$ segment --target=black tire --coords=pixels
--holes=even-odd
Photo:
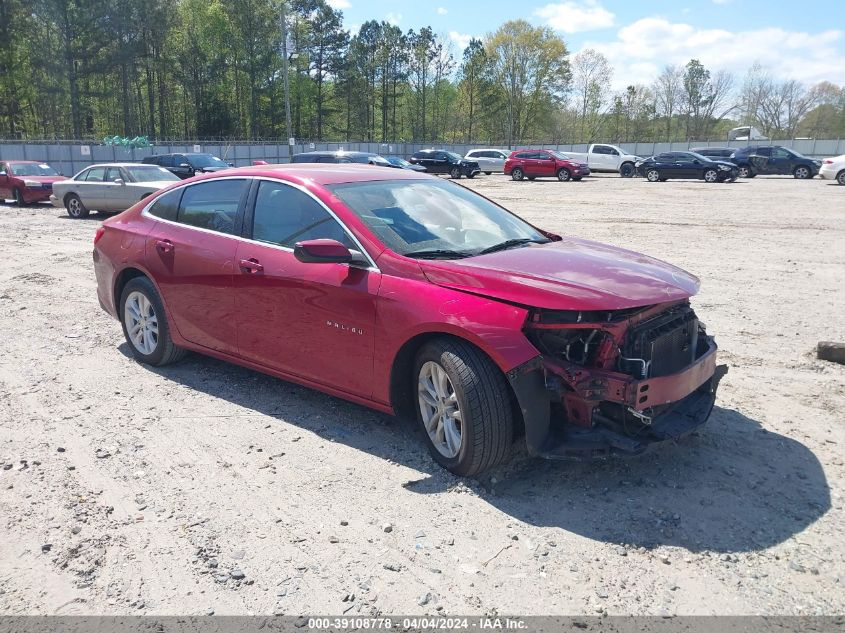
[[[738,170],[738,174],[740,178],[752,178],[756,176],[756,175],[753,171],[750,166],[739,166]]]
[[[845,185],[845,170],[842,170],[837,174],[836,179],[839,185]]]
[[[811,171],[808,167],[804,166],[799,166],[794,169],[793,174],[794,178],[799,179],[811,179],[813,176]]]
[[[490,175],[493,173],[489,171],[485,171],[484,174],[489,176]]]
[[[14,205],[19,207],[23,207],[27,205],[26,204],[19,189],[20,188],[15,187],[12,192],[14,201]]]
[[[65,207],[69,216],[75,219],[79,219],[88,216],[90,212],[90,210],[86,208],[77,194],[72,193],[65,196]]]
[[[417,395],[420,373],[426,363],[432,361],[444,368],[454,390],[461,413],[461,444],[456,456],[449,458],[439,451],[432,441],[424,424],[420,403],[416,403],[417,418],[432,456],[443,467],[459,476],[474,476],[508,460],[513,441],[513,411],[509,395],[509,388],[503,374],[487,355],[467,342],[458,339],[442,338],[430,342],[423,346],[417,355],[412,376],[412,393]]]
[[[646,171],[646,179],[650,182],[657,182],[661,180],[661,176],[659,170],[651,168]]]
[[[476,174],[468,173],[470,174],[466,174],[466,176],[468,179],[472,179],[474,178]]]
[[[524,173],[521,168],[517,167],[512,170],[511,174],[512,180],[517,181],[521,181],[524,177]]]
[[[169,326],[163,304],[159,295],[152,282],[146,277],[135,277],[128,282],[121,293],[118,309],[124,335],[134,358],[140,362],[154,366],[163,366],[177,361],[185,356],[186,350],[176,346],[173,342],[169,332]],[[134,292],[142,293],[152,305],[158,326],[158,333],[155,347],[151,352],[146,354],[139,350],[131,339],[127,327],[126,302]]]
[[[573,176],[572,181],[576,182],[580,182],[582,179],[582,177],[574,177]]]
[[[708,169],[703,172],[702,177],[706,183],[715,183],[719,181],[719,175],[717,170],[713,169]]]
[[[621,165],[619,171],[621,177],[626,178],[630,178],[634,176],[635,172],[635,168],[633,163],[627,162]]]
[[[571,178],[571,173],[567,168],[562,168],[557,171],[556,175],[559,181],[564,182],[568,182]]]
[[[536,176],[529,176],[526,178],[530,181],[534,181],[536,178]]]
[[[450,173],[450,177],[453,179],[460,179],[461,175],[461,172],[459,167],[456,166],[451,168]]]

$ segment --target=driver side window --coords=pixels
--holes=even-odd
[[[254,207],[252,234],[252,239],[289,248],[293,248],[297,242],[315,239],[333,239],[352,249],[357,249],[356,245],[335,218],[310,196],[291,186],[271,181],[262,181],[259,185]]]

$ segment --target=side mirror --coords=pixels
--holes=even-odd
[[[112,181],[116,184],[121,185],[125,185],[125,181],[121,178],[116,178]]]
[[[179,168],[183,168],[191,169],[191,165],[187,163],[183,163],[179,165]]]
[[[334,263],[359,264],[364,265],[368,264],[361,253],[349,249],[338,241],[330,239],[315,239],[296,243],[294,249],[294,255],[296,259],[304,263]]]

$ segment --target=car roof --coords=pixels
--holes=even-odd
[[[0,159],[0,162],[3,162],[11,164],[44,164],[48,162],[46,161],[24,160],[6,159]]]
[[[437,179],[437,177],[414,171],[360,164],[336,164],[293,163],[285,164],[252,166],[230,169],[201,177],[197,180],[202,180],[238,176],[278,178],[306,184],[310,183],[323,186],[343,183],[394,180]]]
[[[371,152],[336,150],[324,150],[322,151],[311,151],[294,154],[294,156],[315,156],[319,155],[340,156],[376,156],[377,154]]]
[[[93,167],[142,167],[146,168],[155,167],[159,167],[156,165],[151,165],[138,162],[115,162],[111,163],[100,163],[89,165],[82,169],[87,169]]]

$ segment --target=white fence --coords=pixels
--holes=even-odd
[[[238,142],[232,143],[160,144],[151,148],[129,149],[118,146],[91,145],[84,142],[24,143],[17,141],[0,141],[0,160],[34,160],[46,162],[65,175],[71,175],[91,164],[102,162],[138,162],[148,155],[176,152],[207,152],[220,157],[236,166],[246,166],[259,159],[272,163],[289,163],[289,149],[286,144]],[[742,147],[747,145],[774,144],[792,148],[805,155],[818,158],[845,154],[845,140],[797,139],[762,141],[647,143],[620,143],[621,147],[636,155],[645,157],[667,151],[676,151],[699,147]],[[487,146],[462,144],[400,143],[333,142],[294,145],[294,153],[317,150],[339,150],[362,151],[407,157],[421,149],[434,147],[454,151],[462,155],[470,149]],[[542,145],[530,144],[516,147],[539,147],[563,151],[586,152],[588,145],[547,144]]]

